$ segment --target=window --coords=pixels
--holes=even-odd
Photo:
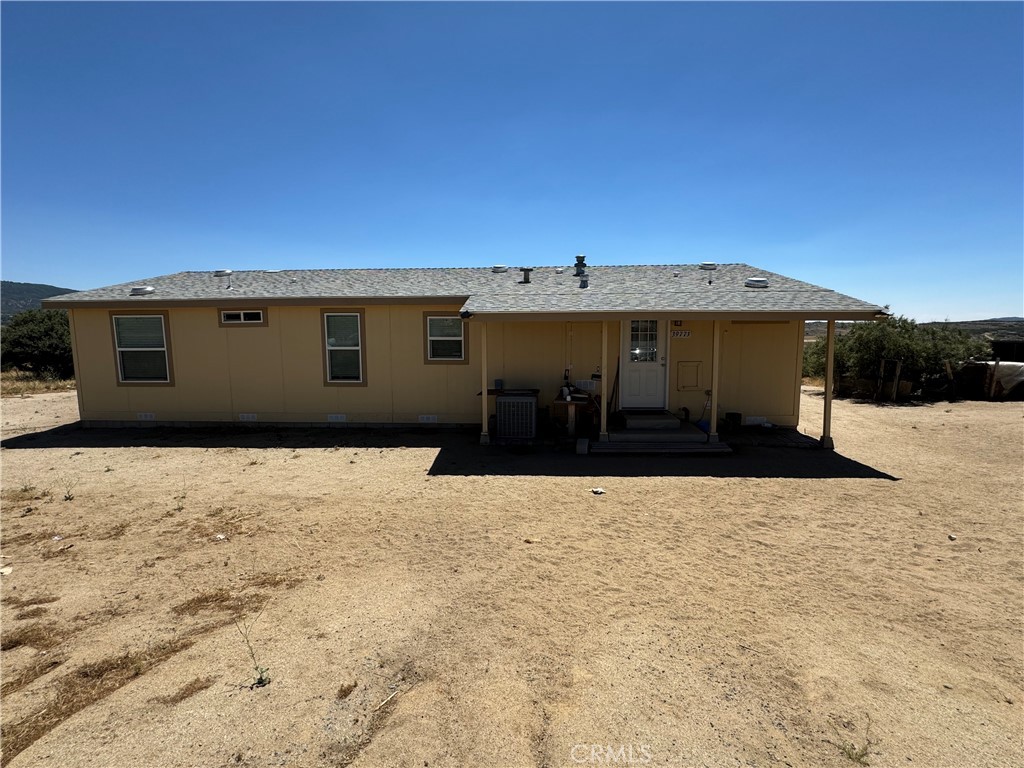
[[[142,315],[116,315],[112,317],[119,383],[171,383],[170,368],[165,324],[166,316],[162,313]]]
[[[630,357],[630,362],[658,362],[658,357],[657,343],[658,339],[658,320],[631,320]]]
[[[427,363],[439,363],[452,362],[459,363],[466,362],[464,324],[462,319],[456,315],[440,315],[424,313],[425,329],[425,357]]]
[[[265,319],[264,310],[260,309],[245,309],[241,310],[220,310],[220,323],[222,326],[227,325],[266,325]]]
[[[323,312],[326,354],[326,382],[331,383],[339,383],[360,384],[365,383],[363,373],[362,312]]]

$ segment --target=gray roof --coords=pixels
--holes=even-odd
[[[527,285],[518,267],[499,274],[490,268],[286,270],[236,271],[228,277],[217,277],[214,272],[184,272],[49,298],[44,305],[61,307],[151,305],[190,303],[236,305],[241,302],[304,303],[340,303],[355,300],[420,299],[457,303],[473,314],[652,312],[727,313],[876,314],[884,308],[824,288],[742,264],[720,264],[714,271],[701,270],[698,265],[588,266],[585,289],[571,266],[535,268]],[[767,288],[745,287],[748,277],[768,278]],[[151,286],[154,292],[144,296],[130,296],[132,287]]]

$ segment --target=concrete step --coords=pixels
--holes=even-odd
[[[635,429],[609,432],[609,441],[618,443],[633,442],[686,443],[703,443],[707,441],[707,435],[692,425],[685,425],[691,429]]]
[[[626,428],[631,430],[678,429],[682,423],[679,418],[667,412],[656,412],[636,413],[624,412],[623,415],[625,419]]]
[[[639,442],[590,442],[590,453],[617,454],[685,454],[689,455],[718,454],[732,454],[732,449],[725,443]]]

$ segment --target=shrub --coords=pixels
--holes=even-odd
[[[0,360],[4,369],[17,368],[31,372],[39,377],[60,379],[73,377],[74,370],[68,318],[66,312],[61,310],[27,310],[14,316],[3,329],[0,341]]]
[[[882,361],[898,361],[902,363],[900,377],[903,381],[920,382],[924,377],[944,375],[946,361],[955,367],[972,357],[987,356],[990,350],[986,341],[972,337],[964,331],[946,326],[920,326],[913,320],[899,315],[877,322],[855,323],[845,335],[836,337],[834,363],[836,376],[851,376],[862,379],[877,379]],[[823,377],[825,372],[826,338],[820,338],[814,343],[806,345],[804,352],[804,376]],[[892,376],[891,367],[886,374]]]

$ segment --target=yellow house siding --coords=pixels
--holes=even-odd
[[[222,326],[215,307],[173,308],[168,311],[168,334],[171,339],[175,381],[173,387],[118,386],[108,310],[72,309],[73,345],[79,384],[80,413],[84,420],[135,421],[140,413],[152,414],[155,421],[237,421],[240,414],[256,413],[258,421],[328,422],[328,414],[342,414],[349,423],[418,422],[420,415],[435,416],[439,424],[479,422],[479,341],[469,328],[467,340],[468,365],[426,364],[423,358],[423,311],[453,312],[459,309],[450,305],[372,305],[358,308],[364,309],[362,342],[366,348],[365,387],[324,386],[321,306],[268,307],[265,326]],[[345,311],[346,306],[331,302],[327,308]]]
[[[680,326],[673,326],[671,319],[668,323],[669,345],[669,389],[668,394],[669,410],[678,414],[680,409],[684,407],[689,410],[690,420],[695,422],[701,418],[707,397],[704,392],[711,387],[713,336],[714,321],[682,319]],[[681,390],[679,379],[679,363],[699,363],[698,389]],[[672,338],[672,331],[689,331],[690,335],[686,337]]]
[[[570,368],[570,381],[589,378],[600,366],[601,322],[489,322],[488,327],[488,376],[492,386],[494,379],[503,379],[505,388],[540,388],[542,397],[553,398],[562,384],[565,369]]]
[[[796,426],[799,419],[798,400],[794,397],[799,361],[798,349],[799,337],[792,326],[800,321],[768,322],[734,322],[723,323],[720,399],[720,414],[739,411],[744,417],[763,416],[771,423],[784,426]]]
[[[73,340],[76,364],[76,375],[82,418],[91,418],[86,414],[101,413],[126,413],[130,408],[129,395],[133,388],[116,386],[117,369],[111,339],[110,317],[107,310],[76,309],[71,311],[74,317],[75,334]],[[121,416],[105,418],[125,418]]]
[[[167,310],[174,372],[174,386],[118,386],[109,309],[74,309],[70,312],[81,416],[85,420],[135,421],[139,414],[152,414],[155,421],[238,421],[239,414],[254,413],[261,422],[328,422],[328,414],[342,414],[349,423],[417,423],[422,416],[435,417],[438,424],[480,422],[481,320],[466,322],[466,364],[427,364],[424,358],[424,312],[454,312],[460,308],[451,304],[342,304],[327,301],[323,306],[268,306],[265,326],[221,326],[217,307],[186,307]],[[799,320],[776,323],[722,322],[721,410],[765,417],[780,425],[796,425],[798,415],[801,332]],[[562,383],[563,370],[570,367],[570,381],[590,378],[601,366],[601,322],[559,321],[488,321],[488,385],[501,378],[507,388],[539,388],[539,406],[550,404]],[[668,339],[668,406],[674,413],[686,406],[693,421],[700,419],[705,400],[704,390],[711,386],[713,321],[683,319],[678,327],[665,317]],[[325,386],[322,310],[362,310],[366,386]],[[608,322],[608,370],[602,372],[604,389],[611,392],[620,353],[620,322]],[[680,389],[678,362],[700,362],[698,388]],[[690,330],[688,337],[671,338],[671,330]]]
[[[389,337],[380,339],[382,347],[388,347],[388,408],[394,413],[394,421],[401,423],[417,423],[421,416],[436,417],[439,423],[460,423],[479,422],[479,401],[475,394],[479,391],[479,335],[472,323],[466,323],[464,330],[468,363],[456,362],[450,363],[426,362],[424,358],[424,312],[458,312],[458,307],[438,305],[391,305],[388,309],[389,323]]]

